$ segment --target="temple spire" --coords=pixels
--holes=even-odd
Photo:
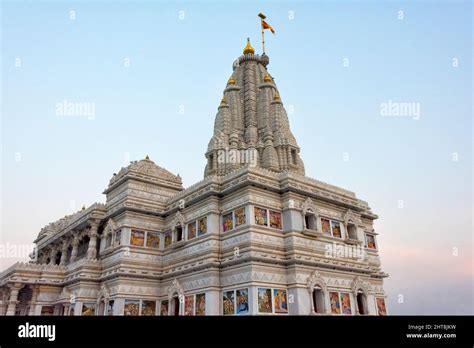
[[[289,171],[304,175],[305,171],[303,162],[299,155],[300,149],[295,138],[291,132],[287,115],[274,80],[267,70],[270,58],[266,55],[258,55],[252,46],[249,39],[241,55],[233,66],[233,71],[225,86],[224,92],[216,114],[214,126],[214,133],[210,141],[206,153],[207,163],[204,175],[224,175],[241,167],[258,167],[277,172]]]

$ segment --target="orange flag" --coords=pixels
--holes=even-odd
[[[271,25],[269,25],[266,21],[262,20],[262,29],[270,29],[270,30],[274,35],[275,33],[275,31]]]

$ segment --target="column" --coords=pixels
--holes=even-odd
[[[79,242],[79,238],[78,236],[74,236],[72,244],[73,248],[71,254],[70,263],[71,263],[75,262],[77,257],[78,251]]]
[[[68,241],[67,239],[63,241],[62,249],[61,253],[60,265],[65,265],[67,261],[67,255],[68,245]]]
[[[98,236],[98,242],[100,246],[99,247],[99,255],[102,254],[106,243],[107,236],[106,236],[103,234]],[[111,236],[112,238],[112,233]],[[111,233],[110,231],[109,233]]]
[[[307,287],[297,286],[299,285],[295,284],[288,288],[288,306],[290,315],[312,315],[312,305],[309,291]]]
[[[47,258],[48,252],[49,254],[48,250],[44,249],[41,250],[41,255],[39,257],[39,263],[42,264],[46,264]]]
[[[218,290],[210,290],[206,292],[206,305],[205,314],[206,316],[211,315],[220,315],[220,304],[221,292]]]
[[[8,305],[8,307],[6,315],[9,316],[14,316],[16,311],[16,307],[18,300],[18,296],[19,292],[22,287],[22,283],[16,283],[11,285],[10,286],[10,295]]]
[[[50,260],[49,264],[52,265],[56,264],[55,263],[56,251],[57,253],[57,248],[56,246],[52,246],[50,253]]]
[[[1,290],[2,301],[2,305],[0,307],[0,316],[5,316],[6,314],[8,303],[7,305],[8,299],[8,295],[7,291],[9,291],[5,288]]]
[[[39,286],[37,285],[33,285],[32,287],[31,285],[32,292],[32,296],[31,298],[29,311],[28,316],[34,316],[35,314],[36,303],[39,292]]]
[[[98,232],[97,234],[98,229],[98,225],[94,223],[93,223],[90,228],[89,235],[90,239],[87,252],[87,258],[90,259],[96,259],[97,257],[97,240]]]
[[[58,304],[54,306],[54,315],[59,316],[63,316],[64,309],[62,304]]]

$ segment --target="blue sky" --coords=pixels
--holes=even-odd
[[[393,314],[473,313],[472,252],[472,5],[469,1],[401,2],[353,1],[349,2],[269,1],[256,3],[236,1],[140,2],[123,1],[79,2],[53,1],[27,2],[2,2],[2,84],[1,243],[30,243],[45,224],[95,201],[104,202],[103,192],[112,174],[130,161],[148,155],[159,165],[181,175],[186,187],[203,178],[204,153],[212,133],[214,118],[234,60],[240,55],[248,36],[259,54],[261,50],[258,12],[263,11],[278,34],[266,34],[266,51],[270,58],[269,71],[275,79],[289,115],[291,128],[299,143],[307,175],[356,192],[381,217],[375,224],[384,270],[390,274],[385,286],[389,296],[388,310]],[[388,101],[418,103],[421,117],[385,117],[380,114],[380,104]],[[95,118],[57,116],[56,104],[63,101],[95,103]],[[2,268],[17,259],[0,260]]]

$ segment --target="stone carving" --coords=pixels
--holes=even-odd
[[[357,226],[361,223],[361,220],[359,215],[355,213],[350,209],[349,208],[343,218],[345,226],[346,226],[350,223],[352,223]]]
[[[326,282],[319,272],[315,270],[311,274],[308,278],[307,281],[307,287],[311,293],[312,295],[312,292],[315,286],[319,286],[325,292],[327,292],[327,289]]]
[[[183,214],[179,211],[178,210],[175,214],[171,223],[171,228],[174,228],[179,225],[183,227],[184,229],[185,223],[185,218]]]
[[[178,294],[179,297],[184,296],[184,290],[177,278],[175,278],[172,283],[168,290],[168,299],[171,300],[174,294]]]
[[[157,165],[151,160],[148,158],[138,161],[132,161],[129,166],[123,168],[116,174],[110,179],[109,186],[113,185],[116,182],[122,178],[127,175],[132,175],[141,176],[145,175],[163,180],[169,181],[180,186],[182,185],[182,181],[180,175],[175,175],[163,168]]]
[[[102,301],[104,301],[106,303],[108,303],[110,296],[109,290],[107,286],[104,284],[102,284],[100,289],[97,295],[97,304],[98,304]]]
[[[357,293],[361,290],[366,296],[369,294],[370,288],[370,284],[366,282],[363,281],[360,277],[361,276],[356,276],[352,282],[351,288],[352,294],[353,292],[354,296],[357,296]]]
[[[104,237],[108,235],[113,233],[117,228],[117,226],[113,219],[111,218],[109,218],[105,227],[104,226],[103,235]]]
[[[313,213],[317,215],[318,214],[318,210],[311,199],[311,198],[308,197],[301,206],[302,213],[305,214],[308,212],[309,212]]]

